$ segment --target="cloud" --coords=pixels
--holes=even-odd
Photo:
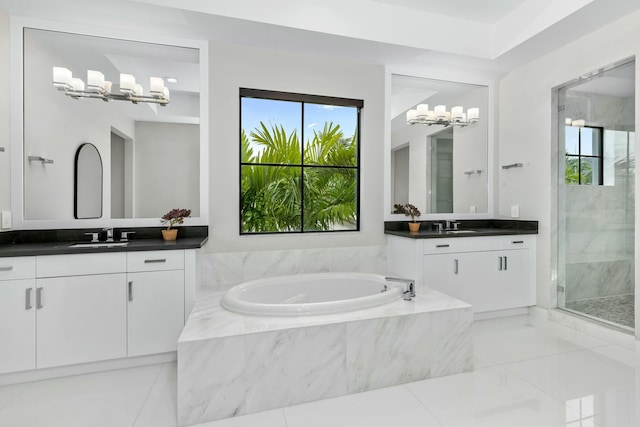
[[[314,123],[316,122],[312,123],[308,125],[308,128],[312,128],[318,125],[318,123]]]

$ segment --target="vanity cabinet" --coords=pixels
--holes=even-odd
[[[193,304],[195,287],[195,250],[169,250],[165,251],[119,252],[4,258],[0,256],[0,374],[37,369],[48,368],[171,352],[176,351],[178,338]]]
[[[23,370],[34,369],[36,365],[35,353],[36,349],[36,310],[34,305],[36,284],[35,275],[35,257],[23,257],[19,258],[0,258],[0,373],[4,373]]]
[[[479,313],[518,308],[535,305],[535,237],[526,235],[513,235],[509,236],[497,236],[461,238],[413,239],[389,236],[389,272],[411,278],[415,278],[418,289],[432,288],[462,300],[472,305],[475,313]]]
[[[153,252],[134,252],[128,253],[127,296],[128,331],[127,338],[128,356],[135,356],[176,351],[178,338],[184,325],[184,251],[170,251],[160,252]]]

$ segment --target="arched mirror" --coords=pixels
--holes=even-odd
[[[103,168],[101,156],[94,144],[84,143],[76,150],[75,161],[74,209],[74,218],[81,219],[102,218],[103,173]]]

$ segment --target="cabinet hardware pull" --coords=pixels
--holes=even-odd
[[[128,284],[128,301],[133,301],[133,294],[132,289],[133,281],[129,281]]]
[[[42,295],[43,289],[42,287],[38,287],[36,290],[36,309],[40,309],[43,308],[42,299]]]
[[[498,257],[499,261],[499,266],[498,264],[499,271],[502,271],[503,269],[503,257],[501,256]]]
[[[32,298],[31,299],[32,288],[30,287],[25,290],[25,309],[28,310],[32,309],[33,307],[31,302]]]
[[[0,267],[0,271],[11,271],[13,268],[13,266],[8,266],[4,267]]]
[[[166,259],[147,259],[143,262],[146,263],[165,263],[166,261]]]
[[[504,269],[505,271],[508,270],[508,265],[507,261],[508,257],[506,256],[504,256]]]
[[[522,244],[525,242],[522,240],[516,240],[518,241],[513,241],[510,243],[515,244]]]
[[[454,274],[456,274],[457,275],[459,271],[459,264],[458,259],[454,259]]]
[[[445,248],[451,246],[448,244],[439,244],[441,245],[436,245],[436,248]]]

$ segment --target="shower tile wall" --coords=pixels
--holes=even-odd
[[[565,189],[566,205],[566,258],[565,296],[566,302],[613,295],[632,294],[634,290],[634,224],[635,212],[634,188],[635,156],[632,139],[628,150],[626,132],[620,132],[615,135],[606,131],[606,129],[632,129],[634,121],[634,109],[633,98],[617,98],[590,94],[586,95],[568,95],[565,104],[565,117],[584,118],[589,123],[605,125],[605,167],[614,172],[614,185],[594,186],[567,185]]]
[[[220,291],[229,289],[235,285],[246,281],[285,275],[328,272],[357,272],[381,274],[386,274],[386,246],[369,246],[361,247],[327,248],[274,251],[262,251],[250,252],[199,254],[198,293],[214,290]]]

